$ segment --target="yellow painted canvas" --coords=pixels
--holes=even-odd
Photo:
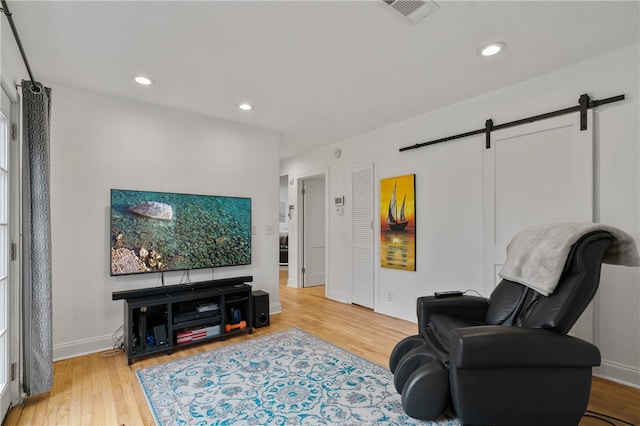
[[[416,209],[415,200],[415,173],[402,176],[382,179],[380,186],[380,212],[381,234],[380,254],[381,267],[411,271],[416,271],[415,252]]]

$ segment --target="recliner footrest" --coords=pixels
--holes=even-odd
[[[422,336],[416,335],[404,339],[396,345],[392,353],[390,364],[393,365],[394,384],[401,397],[403,408],[408,415],[421,420],[434,419],[440,415],[450,399],[450,389],[448,371],[432,350]]]
[[[423,337],[419,335],[414,335],[406,337],[396,344],[390,356],[389,363],[390,372],[394,373],[398,364],[404,355],[408,352],[417,347],[424,345],[425,341]]]
[[[422,420],[434,420],[443,412],[450,400],[450,386],[448,370],[436,359],[432,359],[432,361],[425,364],[416,369],[406,382],[401,395],[401,400],[403,408],[407,415]]]

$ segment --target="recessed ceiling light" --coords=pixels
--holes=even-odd
[[[493,42],[482,47],[478,50],[478,54],[482,56],[492,56],[497,54],[504,50],[506,48],[506,44],[501,42]]]
[[[139,84],[141,85],[145,85],[145,86],[153,84],[153,80],[147,77],[139,75],[140,76],[134,76],[134,81]]]
[[[248,111],[253,109],[253,106],[251,104],[245,103],[243,103],[239,105],[239,108],[244,111]]]

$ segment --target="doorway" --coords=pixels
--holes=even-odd
[[[280,176],[279,189],[279,264],[281,269],[288,267],[288,260],[289,256],[288,247],[289,247],[288,240],[288,226],[287,217],[288,195],[288,175]]]

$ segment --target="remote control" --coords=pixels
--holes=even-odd
[[[455,290],[453,291],[445,291],[435,292],[434,295],[438,298],[451,297],[458,296],[462,296],[464,292]]]

